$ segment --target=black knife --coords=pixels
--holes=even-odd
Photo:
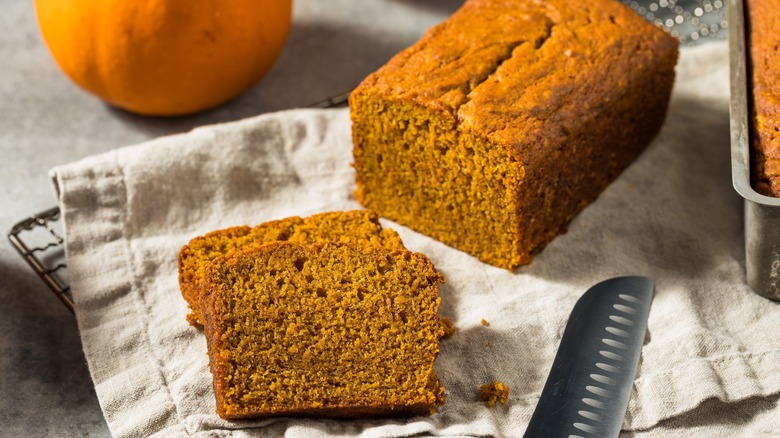
[[[627,407],[645,335],[655,282],[648,277],[630,276],[609,279],[590,288],[576,303],[571,313],[549,375],[524,437],[528,438],[545,437],[586,438],[595,437],[606,438],[618,436]]]

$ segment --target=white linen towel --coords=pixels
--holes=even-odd
[[[448,280],[441,288],[442,314],[452,319],[460,331],[442,343],[435,369],[447,391],[447,402],[434,416],[403,419],[332,420],[283,418],[231,423],[216,416],[204,336],[185,321],[186,305],[178,290],[176,257],[178,250],[192,238],[215,229],[325,211],[362,208],[355,200],[348,110],[294,110],[208,127],[91,157],[52,170],[64,219],[67,261],[83,348],[107,422],[115,437],[166,436],[226,437],[435,436],[520,436],[528,423],[555,354],[568,314],[579,296],[591,285],[612,276],[634,274],[655,277],[657,284],[648,332],[624,428],[626,436],[730,436],[744,430],[750,436],[772,436],[780,427],[777,396],[780,392],[780,305],[755,295],[745,283],[741,200],[730,185],[727,48],[723,43],[682,50],[674,94],[664,129],[645,153],[532,262],[512,273],[482,263],[468,255],[386,220],[383,225],[398,230],[408,248],[427,254]],[[511,386],[508,404],[488,408],[476,398],[480,385],[498,380]],[[745,403],[764,407],[768,414],[752,412]]]

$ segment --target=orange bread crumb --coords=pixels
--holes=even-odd
[[[457,329],[453,323],[450,319],[446,317],[442,317],[440,322],[442,326],[443,332],[443,338],[447,338],[450,337],[456,333]]]
[[[357,201],[386,217],[498,267],[510,269],[529,262],[587,205],[642,152],[659,130],[665,118],[678,52],[678,41],[615,0],[572,1],[568,0],[468,0],[452,17],[429,30],[417,43],[398,54],[380,69],[366,78],[350,96]]]
[[[234,251],[245,250],[275,241],[288,241],[298,243],[311,243],[321,241],[352,243],[369,246],[381,246],[393,249],[405,249],[400,238],[395,231],[381,228],[376,211],[355,211],[324,212],[307,218],[293,217],[267,222],[254,227],[240,226],[219,230],[194,238],[180,250],[178,257],[179,281],[181,292],[190,309],[187,319],[191,324],[198,326],[202,325],[202,317],[199,305],[200,297],[204,290],[206,269],[215,258],[226,255]]]
[[[302,245],[285,242],[278,242],[216,259],[206,273],[210,287],[201,302],[218,414],[226,420],[280,415],[347,417],[374,415],[432,414],[444,402],[444,389],[439,383],[433,368],[443,332],[438,313],[438,284],[443,278],[424,255],[375,247],[369,248],[349,244],[321,243]]]
[[[499,381],[498,381],[491,384],[481,385],[479,394],[480,400],[485,401],[487,407],[493,407],[497,401],[503,404],[508,402],[509,386]]]
[[[486,326],[486,327],[490,325],[488,321],[484,319],[481,319],[481,325]]]

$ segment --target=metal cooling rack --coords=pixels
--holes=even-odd
[[[727,40],[728,24],[726,13],[727,0],[657,0],[651,1],[621,0],[640,15],[644,16],[647,20],[661,27],[679,39],[682,45],[693,45],[714,40]]]
[[[73,304],[69,286],[66,278],[67,270],[64,255],[64,240],[59,230],[61,217],[59,208],[55,207],[23,220],[13,226],[8,233],[9,240],[39,277],[66,307],[73,313]],[[621,0],[639,14],[679,38],[682,45],[693,45],[708,41],[727,39],[726,5],[724,0],[657,0],[653,1]],[[327,108],[346,106],[349,92],[310,105],[311,108]]]
[[[39,277],[72,313],[74,310],[70,288],[64,277],[67,270],[64,255],[64,240],[61,234],[60,211],[57,206],[23,220],[12,226],[8,233],[9,240]]]

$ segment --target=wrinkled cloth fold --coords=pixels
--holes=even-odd
[[[459,331],[443,341],[435,369],[447,391],[447,403],[430,417],[352,420],[281,418],[240,422],[226,422],[216,415],[204,335],[186,323],[187,308],[177,284],[177,252],[193,237],[228,226],[249,225],[290,216],[363,208],[355,201],[348,109],[291,110],[213,126],[116,150],[56,168],[51,172],[63,217],[68,268],[83,348],[103,411],[113,436],[287,437],[520,436],[525,429],[545,381],[568,316],[578,297],[591,285],[617,275],[646,275],[656,279],[656,293],[650,316],[647,336],[623,429],[625,436],[725,436],[748,430],[751,436],[769,436],[780,427],[778,400],[780,393],[780,305],[752,293],[745,281],[741,199],[731,188],[728,119],[728,58],[725,43],[682,49],[674,92],[665,126],[646,152],[591,204],[531,264],[511,272],[489,266],[465,254],[383,218],[383,225],[397,230],[409,249],[426,254],[448,281],[440,287],[441,314],[454,322]],[[480,384],[502,381],[511,387],[508,404],[487,408],[477,397]]]

